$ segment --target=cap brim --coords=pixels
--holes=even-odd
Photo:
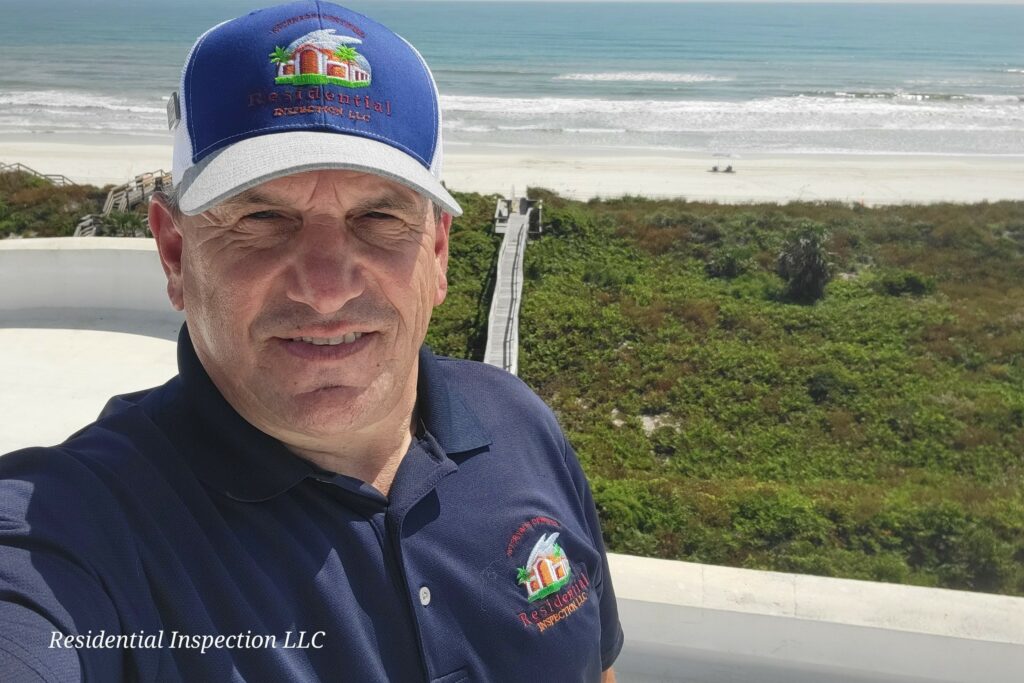
[[[179,208],[187,215],[197,215],[248,189],[277,178],[313,170],[353,170],[379,175],[406,186],[432,199],[453,216],[462,215],[461,208],[435,176],[414,158],[387,144],[359,136],[315,131],[291,131],[247,138],[211,154],[188,170],[178,184]]]

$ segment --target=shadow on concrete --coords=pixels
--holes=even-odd
[[[175,342],[184,318],[183,314],[173,310],[153,312],[147,311],[130,311],[123,309],[109,309],[37,308],[33,309],[0,310],[0,329],[56,329],[104,331],[145,336]]]
[[[850,670],[839,667],[818,666],[795,662],[664,646],[648,643],[632,643],[628,642],[614,666],[619,683],[928,683],[935,680]]]

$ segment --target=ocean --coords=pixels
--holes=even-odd
[[[394,28],[418,47],[432,67],[441,92],[446,142],[453,147],[491,145],[591,148],[652,148],[714,154],[793,153],[1024,155],[1024,5],[738,4],[702,3],[403,2],[382,0],[344,3]],[[98,134],[165,136],[165,105],[193,39],[209,26],[263,4],[257,0],[0,0],[0,147],[3,135]]]

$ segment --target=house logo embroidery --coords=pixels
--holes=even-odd
[[[559,533],[543,534],[532,549],[525,567],[518,568],[518,584],[526,586],[529,602],[535,602],[555,593],[568,584],[572,576],[570,564],[562,548],[556,543]]]
[[[353,88],[364,88],[371,84],[371,67],[366,59],[354,46],[363,44],[360,39],[336,34],[335,29],[321,29],[303,35],[285,48],[279,46],[269,55],[270,61],[278,67],[275,83],[279,85],[323,85],[330,84]]]

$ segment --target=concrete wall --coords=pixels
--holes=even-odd
[[[166,294],[166,282],[153,239],[83,237],[78,238],[0,239],[0,310],[29,310],[39,308],[85,308],[156,312],[171,310]]]

